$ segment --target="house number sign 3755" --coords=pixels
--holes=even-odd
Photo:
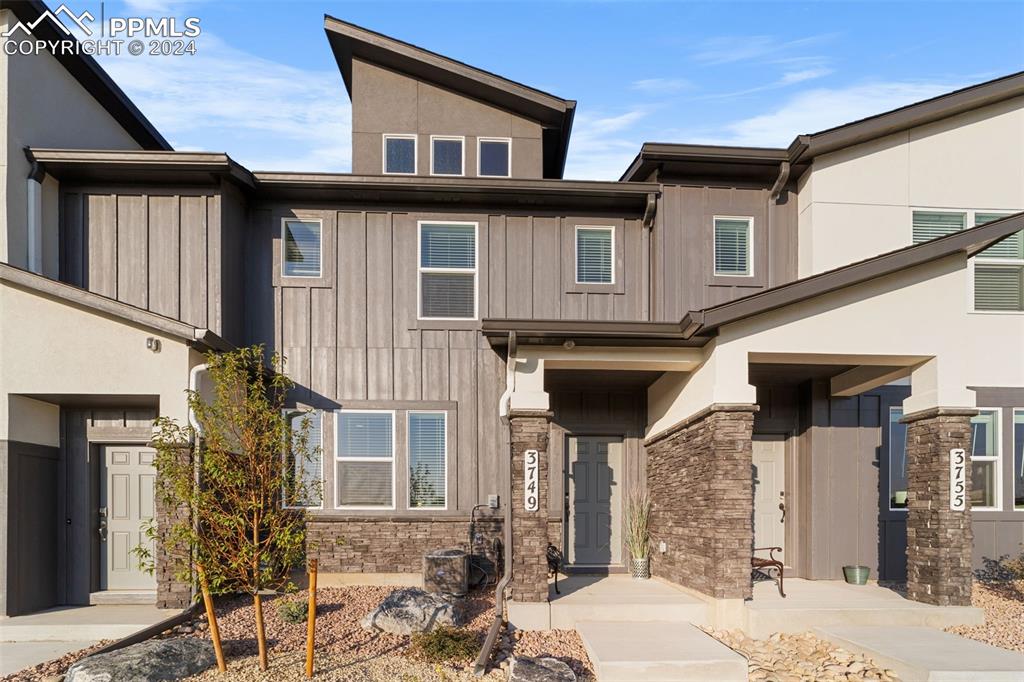
[[[965,449],[960,448],[950,449],[950,509],[954,511],[964,511],[966,508],[966,471],[967,457]]]
[[[524,504],[526,512],[533,512],[538,510],[539,506],[538,486],[539,474],[539,455],[538,450],[532,449],[527,449],[524,454]]]

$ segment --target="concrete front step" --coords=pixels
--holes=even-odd
[[[689,623],[656,621],[650,622],[592,621],[578,623],[576,627],[600,682],[698,682],[713,680],[717,682],[746,682],[748,668],[746,659]]]
[[[90,593],[90,605],[155,605],[156,601],[156,590],[147,591],[129,590],[107,590]]]
[[[1024,655],[995,647],[949,633],[926,627],[883,626],[879,627],[847,626],[815,627],[815,634],[849,651],[866,655],[881,667],[894,670],[903,682],[964,682],[978,680],[989,682],[1024,682]]]

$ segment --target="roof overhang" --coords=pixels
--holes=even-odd
[[[531,319],[488,318],[482,321],[481,332],[491,345],[496,347],[506,345],[512,333],[518,345],[560,345],[564,344],[598,346],[702,346],[705,339],[686,339],[679,323],[638,321],[536,320]]]
[[[325,14],[324,28],[350,97],[352,93],[352,59],[358,58],[465,95],[535,121],[544,127],[544,177],[561,178],[563,173],[576,103],[527,86],[416,46],[338,19]]]
[[[644,143],[639,153],[622,176],[620,181],[644,181],[650,179],[656,171],[659,179],[676,175],[711,179],[718,178],[741,178],[762,184],[771,184],[778,175],[780,163],[788,160],[787,149],[772,148],[660,143]]]
[[[28,148],[26,154],[30,162],[40,165],[44,171],[63,181],[117,183],[128,182],[135,183],[216,185],[223,179],[228,179],[246,189],[255,189],[255,182],[250,172],[223,153],[195,152],[113,150],[80,150]]]

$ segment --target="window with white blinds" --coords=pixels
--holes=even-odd
[[[981,311],[991,311],[1014,312],[1024,311],[1024,231],[1019,231],[976,255],[974,267],[974,309]],[[1006,217],[1010,213],[976,212],[974,216],[974,225],[980,225]]]
[[[420,509],[425,508],[446,509],[447,460],[446,412],[421,412],[409,411],[408,416],[409,494],[409,509]]]
[[[477,315],[477,272],[476,247],[477,223],[419,223],[419,317],[425,319],[475,319]]]
[[[966,225],[966,213],[954,212],[914,211],[912,216],[913,226],[913,243],[917,244],[951,234],[964,229]]]
[[[752,218],[715,217],[714,222],[714,274],[725,276],[752,276],[751,244],[752,240]]]
[[[322,413],[318,411],[285,411],[285,417],[288,423],[290,437],[285,454],[287,467],[284,500],[287,507],[299,507],[318,508],[322,506]]]
[[[319,221],[295,220],[284,220],[282,240],[283,275],[291,277],[321,277],[321,238],[322,226]]]
[[[614,227],[605,227],[577,226],[576,231],[576,283],[581,284],[613,284]]]
[[[394,426],[395,414],[391,411],[355,411],[343,410],[336,413],[336,493],[335,506],[339,508],[362,509],[394,509]]]

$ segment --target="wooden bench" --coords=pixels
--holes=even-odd
[[[781,597],[786,598],[783,587],[783,578],[784,568],[783,563],[774,557],[774,551],[782,551],[782,547],[764,547],[762,548],[754,548],[753,553],[761,551],[769,551],[769,557],[768,559],[757,557],[752,555],[751,560],[752,569],[759,571],[770,578],[768,571],[774,569],[777,574],[777,584]]]

